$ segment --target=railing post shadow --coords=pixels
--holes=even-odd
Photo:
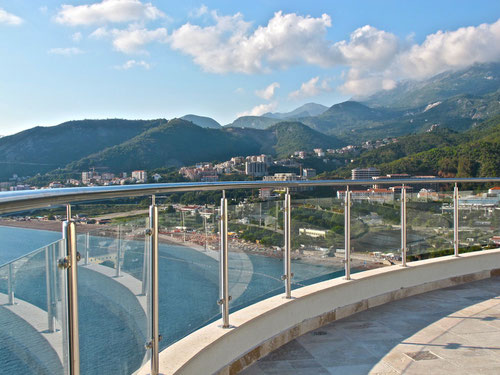
[[[14,279],[13,264],[9,262],[8,269],[8,304],[10,305],[14,305],[15,303],[14,290]]]
[[[291,278],[294,276],[291,272],[291,196],[288,187],[286,191],[284,203],[284,260],[284,274],[281,279],[284,280],[285,288],[285,298],[289,299],[293,297],[291,297]]]
[[[115,277],[120,277],[121,275],[121,260],[122,254],[121,249],[122,245],[121,236],[121,227],[122,226],[118,225],[117,240],[117,253],[116,266],[116,270]]]
[[[85,242],[85,265],[88,265],[89,263],[89,257],[90,239],[90,232],[88,232],[86,233]]]
[[[350,237],[351,230],[350,225],[350,220],[351,198],[351,192],[348,185],[347,186],[345,196],[344,208],[345,224],[344,228],[345,240],[345,257],[344,261],[345,269],[345,279],[350,280],[351,278],[350,273],[351,269],[350,252],[351,248]]]
[[[220,257],[219,261],[220,269],[220,298],[217,303],[221,306],[222,322],[222,328],[230,328],[229,317],[229,302],[231,298],[229,294],[228,265],[228,222],[227,203],[227,199],[225,195],[225,191],[223,191],[223,195],[221,199],[220,230]]]

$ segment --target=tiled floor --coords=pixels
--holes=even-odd
[[[454,374],[500,374],[500,277],[489,279],[427,293],[380,306],[332,323],[298,338],[260,360],[242,372],[243,375],[282,374],[336,374],[343,375],[366,374]]]

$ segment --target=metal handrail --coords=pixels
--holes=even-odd
[[[290,188],[312,186],[347,187],[344,204],[345,226],[345,277],[350,280],[350,211],[352,186],[381,185],[393,185],[402,186],[402,198],[404,202],[401,208],[402,223],[401,228],[402,237],[401,248],[402,256],[406,258],[406,186],[418,184],[454,184],[454,240],[455,256],[459,256],[458,241],[458,203],[459,197],[457,183],[500,183],[500,177],[492,178],[425,178],[346,180],[278,181],[244,181],[234,182],[153,184],[56,189],[0,193],[0,214],[63,204],[67,205],[66,220],[63,227],[63,237],[66,243],[65,254],[63,265],[67,286],[67,305],[62,317],[66,319],[64,325],[68,340],[68,367],[70,375],[80,375],[78,327],[78,289],[77,266],[78,258],[75,223],[71,219],[71,203],[92,201],[122,197],[153,196],[149,212],[149,227],[146,232],[150,237],[148,257],[150,273],[149,291],[151,298],[151,316],[150,320],[151,334],[147,348],[151,349],[151,375],[159,375],[159,341],[161,337],[158,330],[159,326],[158,303],[158,208],[155,203],[155,194],[194,191],[210,191],[236,189],[249,189],[269,187],[286,189],[285,240],[285,278],[284,276],[286,297],[291,298],[290,280],[293,275],[290,271],[291,244],[290,215]],[[224,193],[221,202],[221,220],[220,301],[224,329],[229,327],[228,263],[227,258],[227,200]]]
[[[60,239],[43,246],[23,255],[9,261],[2,264],[0,264],[0,269],[4,267],[19,261],[20,260],[34,255],[38,253],[40,253],[50,246],[60,243],[63,239]]]
[[[0,193],[0,214],[33,209],[76,202],[80,202],[125,197],[133,197],[175,192],[206,191],[228,190],[232,189],[275,188],[285,188],[315,186],[360,186],[377,184],[378,185],[404,185],[438,183],[442,184],[469,183],[500,183],[500,176],[490,178],[410,178],[402,179],[328,180],[290,181],[249,181],[170,183],[88,187],[31,190],[27,191],[4,192]]]

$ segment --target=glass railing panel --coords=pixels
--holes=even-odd
[[[2,223],[9,224],[4,226],[0,224],[0,266],[15,259],[26,255],[31,252],[57,240],[61,238],[62,223],[54,221],[51,229],[57,230],[46,230],[34,229],[40,226],[38,220],[28,220],[18,217],[17,218],[3,219]]]
[[[163,338],[159,345],[161,349],[181,339],[194,331],[215,320],[220,318],[220,307],[216,304],[219,297],[219,255],[218,216],[219,203],[205,205],[165,204],[158,200],[159,207],[159,295],[160,333]]]
[[[284,285],[281,277],[283,273],[283,246],[284,242],[283,233],[283,201],[265,201],[254,203],[241,203],[228,206],[229,274],[229,295],[233,298],[230,302],[230,310],[234,311],[284,291]]]
[[[79,316],[80,338],[80,366],[82,374],[115,374],[123,375],[133,373],[147,361],[148,355],[145,345],[149,338],[147,319],[148,314],[147,259],[149,239],[146,235],[148,209],[145,205],[137,207],[122,204],[117,200],[85,209],[98,214],[96,218],[88,219],[92,224],[77,224],[77,248],[81,256],[78,272]]]
[[[475,191],[467,190],[460,190],[459,195],[459,252],[463,253],[498,247],[500,243],[500,195],[493,193],[488,193],[488,190]]]
[[[388,194],[385,192],[379,196],[375,196],[363,197],[353,192],[351,200],[352,201],[351,212],[351,250],[352,268],[360,270],[378,268],[401,263],[401,217],[400,194]]]
[[[407,260],[412,261],[454,254],[453,237],[454,233],[453,208],[453,191],[446,191],[438,192],[421,190],[407,195]]]
[[[344,267],[343,263],[344,255],[344,217],[343,202],[335,198],[295,199],[292,193],[291,202],[291,240],[292,250],[291,254],[292,266],[291,271],[294,275],[292,279],[292,289],[329,279],[344,276]]]
[[[1,267],[0,276],[0,373],[11,374],[17,373],[30,374],[64,374],[67,369],[65,317],[65,295],[63,271],[57,268],[57,260],[64,254],[64,245],[62,241],[57,241]]]

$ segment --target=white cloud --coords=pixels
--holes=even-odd
[[[460,69],[476,63],[482,63],[500,61],[500,19],[492,24],[482,24],[476,27],[463,27],[453,31],[439,31],[433,34],[428,35],[425,40],[421,45],[414,45],[408,50],[403,53],[396,59],[395,64],[400,66],[402,75],[412,78],[423,78],[431,76],[447,70]]]
[[[280,87],[280,84],[278,82],[274,82],[262,90],[258,90],[254,92],[257,96],[266,100],[270,100],[274,95],[275,94],[275,90]]]
[[[71,37],[73,41],[77,43],[81,41],[82,37],[83,37],[81,32],[76,32],[74,33],[73,33]]]
[[[316,96],[323,92],[331,91],[331,88],[328,81],[324,79],[320,82],[319,76],[313,78],[306,82],[302,83],[300,89],[294,91],[289,94],[289,98],[296,99]]]
[[[242,14],[222,16],[203,5],[194,15],[209,15],[213,21],[210,26],[202,26],[188,22],[172,32],[169,41],[172,48],[192,57],[194,62],[208,72],[223,74],[233,72],[249,74],[267,72],[300,64],[305,64],[323,67],[343,66],[347,68],[341,90],[347,94],[368,95],[376,91],[393,88],[398,80],[411,78],[422,79],[447,70],[462,68],[477,63],[500,61],[500,18],[496,23],[462,28],[452,31],[439,31],[428,36],[422,44],[415,44],[412,34],[402,39],[389,32],[367,25],[354,30],[347,40],[333,41],[327,40],[327,31],[331,26],[331,18],[326,13],[318,17],[305,16],[279,11],[264,25],[253,28],[251,23],[244,20]],[[290,94],[292,98],[313,95],[323,88],[311,81],[299,90]]]
[[[53,48],[48,51],[49,54],[51,54],[67,56],[82,54],[84,52],[80,49],[75,47],[70,47],[66,48]]]
[[[90,25],[110,23],[135,22],[153,20],[164,17],[164,13],[150,3],[143,3],[138,0],[104,0],[98,3],[75,6],[64,4],[55,17],[56,22],[72,26],[83,25]]]
[[[41,6],[39,8],[40,13],[45,14],[47,14],[48,10],[48,7],[45,5]]]
[[[272,103],[262,104],[258,105],[251,109],[251,110],[243,112],[237,114],[237,117],[248,116],[260,116],[264,114],[264,113],[271,112],[276,110],[278,106],[278,102],[270,102]]]
[[[3,9],[1,7],[0,10],[0,24],[12,25],[16,26],[21,24],[23,23],[23,19],[13,14],[9,13]]]
[[[215,24],[204,27],[188,23],[173,31],[170,39],[171,47],[193,57],[194,62],[208,72],[219,73],[233,72],[252,73],[269,71],[273,67],[287,67],[291,65],[302,63],[316,64],[322,66],[330,66],[337,52],[329,48],[325,38],[327,28],[332,24],[329,16],[324,14],[320,17],[301,16],[294,13],[284,15],[281,11],[274,14],[266,26],[260,26],[252,32],[250,23],[245,21],[241,13],[230,16],[221,16],[212,10],[210,14]]]
[[[235,93],[240,95],[245,93],[245,89],[241,87],[237,88],[234,90],[234,94]]]
[[[399,41],[395,35],[375,28],[369,25],[367,25],[357,29],[351,33],[349,42],[343,41],[335,43],[334,48],[340,52],[344,64],[356,67],[363,66],[369,66],[373,69],[383,69],[392,60],[399,50]]]
[[[370,95],[378,91],[385,90],[389,90],[395,87],[397,84],[396,80],[391,78],[389,74],[385,73],[372,73],[368,71],[352,68],[344,75],[345,81],[340,87],[340,90],[345,93],[361,97]]]
[[[140,28],[136,25],[132,25],[127,29],[113,29],[109,30],[104,27],[96,29],[90,36],[97,39],[106,38],[111,38],[112,40],[113,47],[118,51],[129,54],[136,53],[146,53],[144,46],[153,42],[166,43],[168,35],[166,28],[158,28],[154,30],[149,30],[144,28]]]
[[[147,70],[149,70],[151,66],[150,64],[143,60],[138,61],[134,60],[129,60],[124,63],[124,64],[117,66],[115,66],[115,69],[122,70],[128,70],[135,67],[141,67]]]
[[[406,46],[397,48],[393,44],[392,53],[390,39],[386,39],[385,48],[386,52],[381,54],[380,64],[368,61],[363,64],[350,64],[350,69],[345,76],[345,83],[339,88],[345,93],[360,96],[366,96],[380,90],[388,90],[395,87],[399,79],[424,79],[448,70],[456,70],[478,63],[482,63],[500,61],[500,19],[492,24],[482,24],[478,26],[463,27],[453,31],[441,31],[428,35],[422,44],[414,44],[411,37],[406,39]]]
[[[203,4],[200,7],[194,10],[189,13],[189,16],[193,18],[198,18],[209,13],[209,10],[207,6]]]

